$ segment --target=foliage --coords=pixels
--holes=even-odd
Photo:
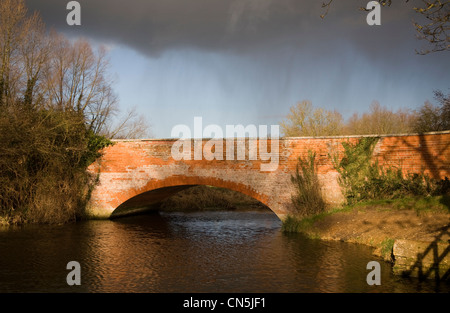
[[[17,220],[18,215],[22,221],[45,223],[62,223],[74,220],[82,216],[82,211],[88,196],[89,185],[93,183],[93,178],[86,172],[86,168],[98,155],[98,148],[108,145],[108,140],[99,136],[93,136],[86,128],[83,116],[74,111],[61,111],[50,109],[46,110],[28,107],[22,103],[17,103],[0,110],[0,195],[0,215]]]
[[[414,210],[418,215],[430,213],[450,213],[450,195],[440,195],[427,197],[419,196],[408,196],[395,199],[380,199],[363,201],[349,205],[333,208],[324,212],[304,217],[299,218],[295,216],[289,215],[284,220],[282,226],[282,232],[302,233],[312,238],[318,238],[317,228],[315,228],[316,222],[320,221],[332,215],[342,213],[347,213],[355,211],[364,212],[375,207],[378,210],[386,211],[407,210]],[[379,245],[384,252],[389,252],[393,243],[392,239],[387,238]]]
[[[381,256],[385,259],[390,259],[392,258],[392,254],[393,248],[395,241],[395,239],[391,238],[387,238],[383,240],[380,245],[381,245]]]
[[[82,39],[72,41],[54,31],[48,32],[38,13],[28,14],[24,0],[0,0],[0,208],[1,223],[20,223],[25,221],[43,223],[64,223],[82,217],[84,208],[95,180],[85,169],[101,155],[99,151],[112,143],[104,136],[113,135],[126,136],[126,132],[140,135],[145,123],[132,123],[136,116],[132,110],[116,130],[111,126],[113,118],[117,112],[117,100],[112,88],[112,81],[107,73],[108,63],[104,49],[93,50],[89,43]]]
[[[344,155],[340,160],[338,155],[331,156],[335,169],[340,173],[340,183],[343,188],[346,199],[349,204],[375,199],[391,199],[409,196],[426,196],[443,194],[448,192],[448,180],[434,181],[424,174],[411,173],[404,175],[400,168],[389,167],[381,168],[377,161],[372,160],[373,150],[379,138],[377,137],[363,137],[354,145],[343,141]]]
[[[108,146],[113,144],[111,140],[101,135],[96,134],[89,130],[86,132],[87,142],[87,147],[86,152],[81,160],[80,165],[87,168],[91,164],[102,155],[101,150]]]
[[[316,172],[315,153],[311,151],[308,151],[308,156],[306,160],[304,160],[299,156],[295,174],[291,178],[291,182],[295,185],[296,195],[292,196],[292,200],[297,216],[306,216],[319,213],[325,211],[326,205],[321,192],[321,186]]]
[[[401,210],[408,209],[416,211],[417,215],[426,214],[427,212],[438,213],[450,213],[450,195],[441,194],[441,195],[425,197],[416,196],[404,197],[399,199],[389,200],[384,201],[391,201],[387,204],[389,204],[395,209]]]
[[[340,183],[343,188],[346,199],[350,203],[366,198],[367,192],[365,192],[367,177],[372,175],[373,168],[371,162],[371,158],[374,146],[379,139],[376,137],[363,137],[357,144],[353,145],[347,142],[343,142],[342,145],[344,149],[344,155],[340,161],[338,154],[331,156],[335,169],[340,173]]]
[[[283,221],[281,230],[283,231],[281,232],[291,233],[295,233],[302,232],[303,228],[303,226],[301,223],[302,220],[300,220],[290,215],[288,215]]]
[[[281,231],[288,233],[302,233],[312,239],[317,238],[317,234],[314,231],[314,224],[319,221],[322,220],[328,216],[342,211],[342,209],[333,209],[333,210],[303,217],[294,216],[288,215],[287,218],[283,220]]]

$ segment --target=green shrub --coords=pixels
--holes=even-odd
[[[296,216],[305,216],[317,214],[323,212],[327,208],[321,192],[321,186],[316,172],[315,153],[309,150],[307,159],[305,161],[299,156],[295,174],[291,177],[291,181],[295,186],[296,194],[292,196],[292,200],[295,210]]]
[[[381,243],[381,256],[385,259],[391,259],[392,255],[393,248],[395,241],[395,239],[389,238],[385,238]]]
[[[289,215],[286,219],[283,220],[282,226],[281,230],[284,232],[291,233],[297,233],[301,231],[302,227],[300,220],[294,217]]]
[[[422,174],[412,173],[404,174],[400,168],[379,166],[378,162],[372,160],[373,150],[379,138],[377,137],[365,137],[355,144],[344,142],[342,144],[344,148],[344,155],[340,161],[337,155],[331,156],[335,168],[340,174],[340,183],[343,189],[348,204],[353,204],[358,202],[376,199],[393,199],[408,196],[424,196],[439,195],[448,193],[449,188],[448,179],[442,180],[432,180],[427,176]]]
[[[344,194],[349,204],[354,203],[366,198],[371,198],[371,189],[368,185],[368,177],[373,177],[374,169],[371,165],[371,158],[374,146],[379,139],[376,137],[363,137],[359,142],[354,145],[346,142],[341,143],[344,149],[344,155],[340,161],[338,155],[331,156],[335,169],[340,173],[340,183],[343,188]]]
[[[5,219],[13,222],[62,223],[75,220],[83,215],[84,208],[89,196],[89,191],[95,179],[88,174],[86,169],[99,155],[98,150],[110,143],[107,139],[94,135],[87,130],[84,117],[77,112],[28,107],[18,102],[0,109],[0,214]]]

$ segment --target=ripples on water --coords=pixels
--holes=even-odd
[[[28,226],[0,231],[0,292],[437,292],[450,292],[450,284],[401,278],[391,274],[391,265],[374,257],[370,248],[360,245],[307,239],[298,234],[284,234],[280,231],[281,223],[275,215],[269,212],[200,212],[196,213],[164,213],[130,217],[109,221],[88,221],[70,225],[56,226]],[[381,286],[370,286],[366,284],[367,263],[373,260],[379,261],[382,269]],[[69,261],[78,261],[81,265],[81,286],[67,286],[66,281],[66,266]]]

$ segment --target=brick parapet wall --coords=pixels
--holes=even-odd
[[[223,145],[222,160],[183,160],[177,161],[172,158],[171,149],[176,139],[124,140],[117,140],[113,146],[105,148],[103,157],[89,168],[93,172],[100,172],[100,180],[93,192],[89,210],[95,215],[107,217],[118,207],[132,198],[143,194],[141,203],[150,202],[154,199],[160,200],[156,192],[148,193],[155,189],[185,185],[204,184],[227,188],[247,194],[266,204],[282,219],[292,210],[291,197],[294,191],[289,179],[295,170],[299,156],[305,158],[310,150],[316,152],[317,167],[324,194],[328,202],[337,204],[343,200],[338,180],[338,174],[331,163],[330,155],[342,155],[343,149],[342,142],[357,143],[362,136],[338,136],[340,137],[283,138],[273,143],[278,145],[279,157],[275,171],[261,171],[261,165],[271,163],[267,161],[262,161],[259,152],[255,160],[249,160],[248,156],[243,160],[226,160],[227,150],[225,139]],[[404,173],[424,173],[435,179],[450,177],[450,131],[437,133],[380,136],[374,150],[373,158],[383,166],[400,167]],[[203,139],[202,145],[214,143],[208,139]],[[269,139],[267,144],[270,148],[272,143]],[[190,150],[194,149],[193,143]],[[135,204],[140,202],[135,199]],[[248,144],[246,150],[248,154]]]

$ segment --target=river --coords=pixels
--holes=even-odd
[[[212,211],[187,213],[167,212],[128,217],[112,220],[94,220],[56,226],[30,225],[0,229],[0,292],[148,292],[152,293],[195,292],[250,292],[299,293],[318,292],[450,292],[449,283],[402,278],[392,274],[391,265],[372,255],[372,249],[361,245],[308,239],[299,234],[286,234],[281,231],[281,222],[273,213],[261,211]],[[370,270],[365,269],[369,261],[378,261],[381,265],[381,285],[369,286],[365,280]],[[69,261],[77,261],[80,265],[81,285],[69,286],[65,280],[70,271],[66,266]]]

